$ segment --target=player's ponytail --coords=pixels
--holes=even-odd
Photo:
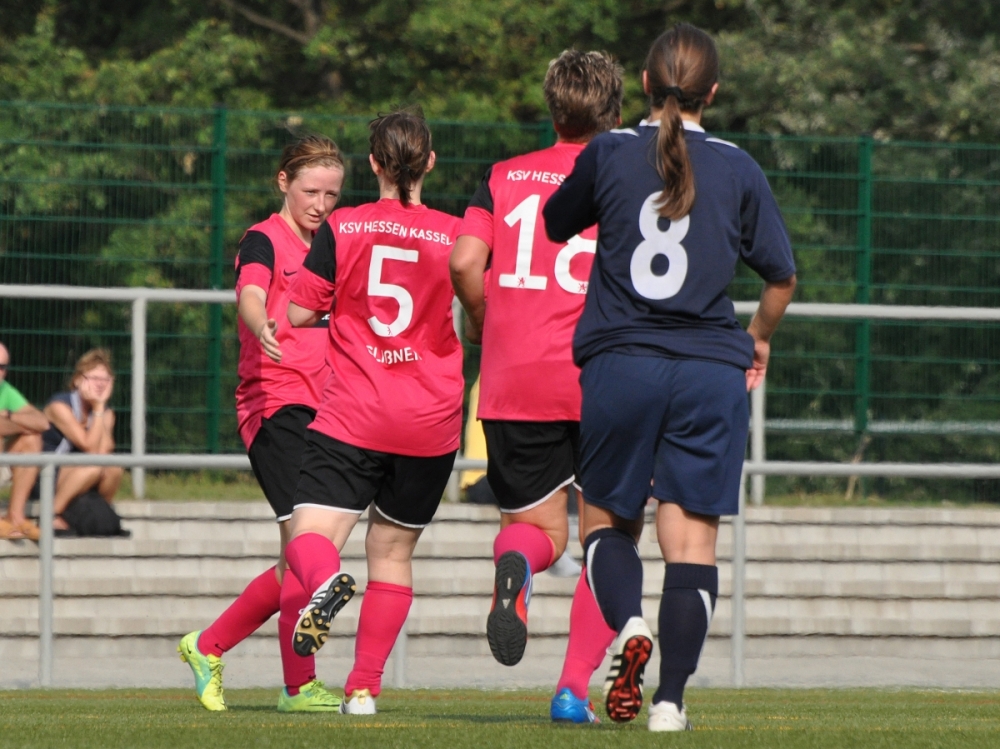
[[[664,33],[653,43],[645,64],[651,109],[662,109],[660,125],[656,146],[656,167],[665,184],[657,203],[659,215],[676,221],[690,212],[695,199],[695,183],[685,140],[681,112],[698,112],[705,104],[706,100],[718,78],[719,64],[715,44],[708,34],[689,24],[681,23]]]
[[[420,112],[398,111],[377,118],[370,123],[370,151],[376,162],[382,167],[385,181],[397,188],[401,205],[408,206],[411,201],[411,191],[427,170],[432,149],[431,132]]]
[[[315,134],[309,134],[287,145],[283,150],[279,163],[277,174],[284,172],[288,184],[292,183],[303,169],[320,166],[344,170],[344,163],[342,155],[336,143],[326,136]]]

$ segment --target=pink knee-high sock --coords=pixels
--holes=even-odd
[[[331,577],[340,571],[341,562],[339,553],[334,544],[326,537],[316,533],[306,533],[293,539],[288,544],[285,551],[285,557],[289,567],[310,596]]]
[[[385,663],[405,622],[413,597],[413,588],[371,580],[367,585],[361,607],[355,649],[355,663],[345,685],[345,694],[350,696],[353,691],[368,688],[373,696],[379,695]]]
[[[232,604],[207,628],[201,634],[198,641],[198,649],[202,654],[220,656],[253,633],[278,612],[280,605],[281,586],[276,577],[275,567],[271,567],[252,581]]]
[[[539,573],[550,567],[555,560],[555,545],[546,533],[536,526],[526,523],[512,523],[501,530],[494,542],[494,563],[496,564],[504,553],[511,551],[516,551],[524,555],[528,561],[532,575]]]
[[[607,651],[616,636],[616,632],[607,625],[587,581],[586,569],[584,569],[575,590],[570,613],[570,626],[567,650],[561,675],[557,687],[557,692],[565,687],[569,688],[576,697],[586,700],[591,676],[600,666]]]
[[[281,586],[281,612],[278,620],[279,646],[282,663],[284,682],[291,695],[298,694],[298,688],[316,678],[315,656],[303,657],[296,654],[293,647],[294,629],[299,617],[299,613],[308,603],[310,594],[291,570],[286,569]]]

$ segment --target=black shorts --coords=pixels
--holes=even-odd
[[[251,467],[261,487],[279,522],[287,520],[292,516],[295,490],[299,480],[299,469],[306,446],[306,433],[308,425],[314,420],[316,413],[312,408],[296,405],[281,408],[270,417],[262,420],[261,426],[248,451]]]
[[[574,482],[579,474],[579,454],[580,438],[579,423],[574,421],[540,422],[486,420],[482,422],[487,448],[488,460],[487,479],[502,512],[518,512],[530,509],[542,503],[560,489]]]
[[[411,528],[422,528],[430,523],[439,505],[451,475],[457,451],[434,457],[411,457],[356,447],[313,430],[307,430],[306,445],[294,504],[295,508],[311,506],[361,514],[373,501],[379,514],[398,525]]]

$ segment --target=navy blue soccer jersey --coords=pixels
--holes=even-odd
[[[599,134],[578,157],[574,170],[543,208],[547,233],[552,241],[563,242],[595,223],[599,225],[597,249],[584,308],[574,335],[574,359],[579,367],[598,353],[611,350],[720,362],[748,370],[753,362],[753,339],[740,326],[726,292],[740,258],[769,283],[789,279],[796,271],[786,228],[764,174],[752,157],[734,145],[711,136],[699,127],[685,121],[685,137],[695,180],[696,197],[690,214],[674,222],[659,216],[655,204],[664,184],[655,167],[657,127],[646,125]]]

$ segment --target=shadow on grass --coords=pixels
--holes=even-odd
[[[471,714],[454,713],[450,714],[426,714],[422,716],[428,720],[453,721],[465,721],[480,724],[496,724],[547,725],[552,724],[550,720],[540,716],[494,715]]]

